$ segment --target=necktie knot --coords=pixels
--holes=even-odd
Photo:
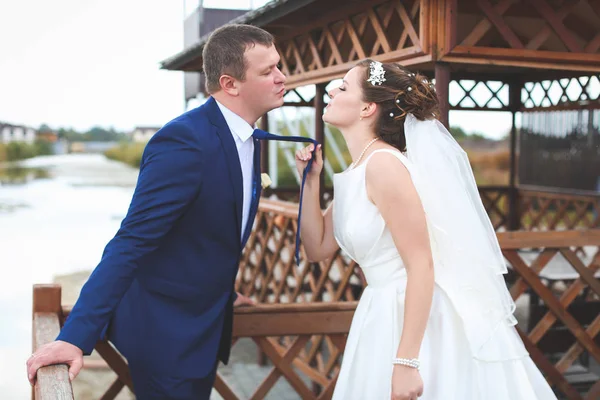
[[[260,129],[254,129],[252,136],[257,139],[263,140],[267,139],[268,133]]]

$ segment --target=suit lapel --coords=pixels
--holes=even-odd
[[[210,97],[206,103],[208,114],[212,124],[217,128],[217,132],[226,158],[230,181],[234,192],[237,226],[237,238],[241,236],[242,216],[243,190],[243,181],[241,167],[236,145],[231,132],[214,98]]]

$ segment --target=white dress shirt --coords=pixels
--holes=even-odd
[[[253,162],[254,152],[254,143],[252,139],[252,134],[255,129],[243,119],[220,103],[215,100],[220,110],[223,115],[235,141],[240,162],[243,180],[243,195],[242,218],[241,240],[245,231],[248,220],[252,197]]]

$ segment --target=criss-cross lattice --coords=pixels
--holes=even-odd
[[[459,46],[464,48],[485,47],[504,48],[533,51],[537,50],[556,51],[565,51],[575,53],[597,53],[600,48],[600,33],[590,20],[600,18],[600,8],[596,2],[589,7],[591,11],[590,19],[581,19],[581,14],[576,12],[581,3],[577,0],[560,0],[556,1],[540,0],[502,0],[494,2],[487,0],[477,0],[474,4],[471,11],[474,15],[479,15],[480,19],[469,31],[465,31],[458,39]],[[523,18],[535,19],[538,29],[531,29],[532,25],[524,26]]]
[[[420,1],[413,0],[407,2],[389,1],[374,5],[366,6],[363,2],[349,7],[341,18],[309,24],[306,30],[277,42],[277,46],[282,58],[282,70],[288,77],[288,83],[292,86],[300,77],[316,71],[323,73],[329,69],[334,75],[343,69],[348,69],[352,63],[364,58],[382,56],[391,59],[398,59],[404,56],[409,57],[424,50],[419,35]]]
[[[303,248],[300,266],[296,266],[289,250],[294,245],[294,233],[296,229],[297,204],[262,200],[256,220],[254,230],[247,245],[239,271],[236,287],[244,295],[256,297],[257,301],[278,303],[356,300],[360,295],[363,281],[354,262],[339,252],[330,260],[317,263],[308,263]]]
[[[566,78],[554,80],[547,80],[539,82],[526,82],[521,91],[522,111],[532,111],[543,110],[564,109],[571,104],[576,108],[580,108],[582,104],[587,104],[600,101],[600,75],[590,75],[571,78]]]
[[[509,188],[501,187],[495,187],[483,188],[479,187],[479,192],[483,204],[495,230],[497,231],[508,227],[509,217],[509,210],[508,208],[510,191]]]
[[[505,111],[509,111],[509,86],[506,82],[496,81],[472,80],[462,79],[460,80],[455,80],[450,83],[450,91],[451,95],[449,99],[450,106],[452,110],[484,110]]]
[[[600,231],[590,231],[580,234],[571,230],[570,232],[546,232],[542,233],[526,232],[514,233],[501,242],[503,252],[517,278],[510,291],[515,302],[522,296],[528,295],[529,307],[527,329],[521,324],[519,332],[531,357],[554,385],[571,399],[584,399],[567,379],[564,373],[584,354],[600,363],[600,347],[595,339],[600,331],[600,316],[597,311],[600,304]],[[588,398],[592,398],[600,389],[600,382],[589,382]],[[535,247],[540,250],[533,254],[524,250]],[[577,248],[588,248],[587,252],[577,252]],[[551,360],[550,355],[558,355],[557,360]]]
[[[521,227],[525,230],[563,230],[600,228],[600,196],[586,195],[573,196],[573,195],[531,190],[520,190],[519,193],[520,202],[519,206],[521,218]]]

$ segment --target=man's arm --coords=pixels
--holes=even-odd
[[[59,353],[64,352],[73,355],[75,350],[68,343],[76,346],[85,354],[90,354],[103,329],[132,282],[134,272],[140,265],[140,260],[156,249],[161,241],[183,214],[200,190],[202,173],[202,155],[200,149],[193,145],[193,133],[184,126],[173,124],[165,127],[150,141],[145,150],[142,165],[134,194],[127,214],[114,238],[106,246],[102,259],[83,287],[78,300],[59,335],[50,354],[42,348],[28,361],[28,375],[33,375],[33,379],[38,368],[53,363],[70,362],[61,358]]]

